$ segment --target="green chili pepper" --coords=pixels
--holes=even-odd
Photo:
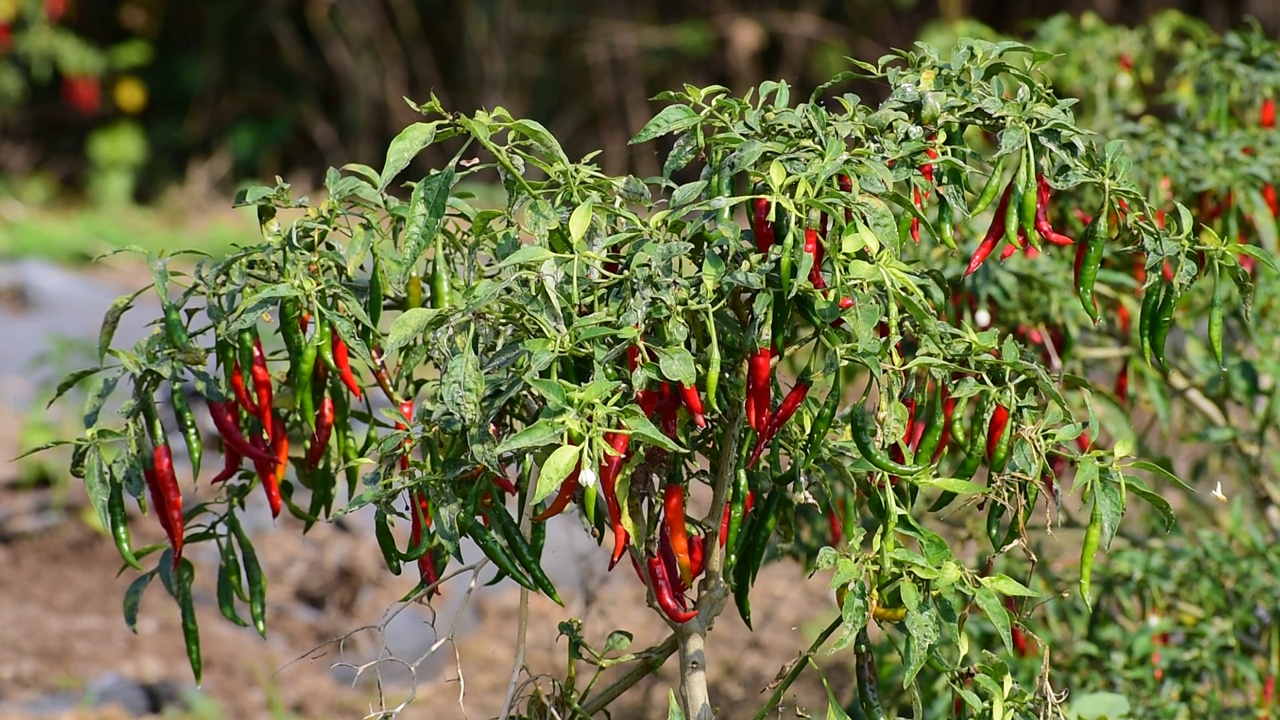
[[[316,428],[316,404],[315,369],[319,353],[317,344],[313,341],[303,345],[299,354],[297,362],[297,373],[294,383],[298,412],[307,427],[314,432]],[[316,337],[320,336],[318,331]]]
[[[232,569],[228,567],[226,549],[222,553],[223,559],[218,568],[216,592],[219,609],[225,619],[241,627],[247,627],[248,623],[239,616],[235,606],[236,597],[234,584],[231,578]],[[234,572],[239,573],[237,562]],[[230,545],[228,541],[227,545],[228,549]]]
[[[431,307],[435,309],[448,309],[451,299],[450,295],[451,289],[448,262],[444,249],[444,232],[437,232],[435,241],[432,274],[431,279]]]
[[[1096,324],[1099,316],[1096,301],[1094,297],[1094,289],[1096,278],[1103,256],[1109,233],[1108,222],[1109,203],[1104,199],[1104,203],[1086,228],[1080,242],[1084,244],[1083,254],[1076,278],[1077,291],[1082,305],[1091,321]]]
[[[875,660],[867,632],[865,628],[858,632],[855,641],[855,673],[858,684],[859,703],[868,720],[885,720],[885,715],[880,697],[878,685],[878,676],[875,664]]]
[[[500,504],[496,503],[487,514],[497,527],[498,533],[511,551],[519,565],[527,572],[535,587],[535,591],[539,591],[563,607],[563,603],[550,579],[546,574],[520,530],[519,526]]]
[[[188,348],[190,341],[188,333],[177,306],[169,302],[166,298],[162,298],[165,331],[170,343],[175,349],[184,350]]]
[[[944,194],[940,190],[937,194],[939,207],[938,214],[938,231],[941,242],[949,249],[956,250],[957,246],[954,234],[954,210]]]
[[[188,658],[197,687],[201,685],[202,663],[199,634],[192,593],[192,586],[194,579],[194,567],[190,561],[185,559],[178,565],[175,585],[176,597],[180,608],[182,629]]]
[[[414,309],[422,307],[422,283],[421,278],[415,267],[410,273],[407,281],[406,294],[406,305],[407,309]]]
[[[771,490],[763,505],[759,514],[748,524],[745,545],[735,565],[734,572],[734,589],[735,603],[745,624],[751,629],[750,591],[764,558],[765,553],[777,527],[779,510],[788,493],[787,484],[778,484]],[[794,477],[794,466],[792,471],[788,471],[788,475]]]
[[[926,428],[914,453],[915,461],[919,464],[930,463],[943,434],[943,429],[947,422],[943,413],[944,389],[940,388],[935,394],[931,408],[927,418],[922,418],[916,422],[927,422]]]
[[[722,360],[718,341],[717,330],[713,311],[709,306],[706,310],[706,321],[708,336],[708,350],[706,380],[707,408],[712,412],[716,412],[716,402],[718,382],[720,377]]]
[[[1024,165],[1021,172],[1025,175],[1021,187],[1021,203],[1019,213],[1020,225],[1029,242],[1036,236],[1035,227],[1035,217],[1038,204],[1039,195],[1035,168],[1036,162],[1033,148],[1029,137],[1024,154]]]
[[[989,541],[994,551],[998,551],[1004,546],[1000,544],[1004,534],[1001,530],[1000,523],[1005,511],[1005,506],[999,502],[991,501],[986,518],[986,532]]]
[[[780,285],[781,294],[784,298],[789,296],[792,282],[793,266],[796,237],[802,230],[798,231],[794,224],[779,206],[776,210],[777,219],[774,224],[775,228],[780,226],[784,233],[781,244],[781,257],[779,263]]]
[[[317,322],[316,333],[313,339],[313,343],[317,348],[321,360],[330,373],[336,375],[342,372],[338,366],[333,348],[333,329],[330,322],[318,317]],[[340,390],[334,394],[342,394]]]
[[[1151,361],[1151,331],[1154,326],[1164,288],[1162,283],[1158,283],[1145,289],[1140,312],[1138,333],[1144,358],[1149,365]]]
[[[1226,370],[1224,359],[1223,341],[1224,329],[1224,283],[1222,278],[1223,272],[1220,267],[1215,266],[1213,291],[1210,314],[1208,324],[1208,333],[1211,349],[1222,372]]]
[[[463,514],[458,517],[459,531],[472,539],[489,560],[493,562],[499,571],[506,574],[522,586],[533,592],[541,592],[540,588],[523,572],[513,556],[484,525]]]
[[[874,445],[874,432],[872,428],[873,423],[870,415],[865,408],[859,406],[854,408],[851,418],[852,432],[855,445],[866,460],[875,467],[891,475],[911,477],[920,472],[922,468],[918,466],[911,466],[896,462],[880,452]]]
[[[957,403],[951,415],[950,426],[951,437],[957,447],[968,448],[969,444],[968,440],[969,436],[964,426],[963,422],[969,401],[969,396],[958,399]]]
[[[1004,216],[1004,239],[1010,245],[1017,247],[1021,224],[1020,211],[1023,194],[1020,179],[1022,175],[1022,169],[1020,164],[1019,171],[1010,185],[1010,200]]]
[[[385,511],[380,508],[375,511],[375,537],[386,564],[392,574],[398,576],[401,572],[401,565],[400,554],[396,546],[394,537],[391,532]]]
[[[139,571],[143,569],[132,550],[131,536],[128,525],[124,494],[124,484],[113,477],[109,482],[109,493],[107,507],[111,533],[119,554],[126,564]]]
[[[724,565],[726,576],[736,563],[738,558],[740,537],[747,514],[746,508],[748,494],[750,493],[748,473],[743,466],[745,460],[738,462],[739,466],[735,472],[734,482],[729,500],[730,504],[729,522],[724,539],[726,551]]]
[[[1092,570],[1096,553],[1100,545],[1103,520],[1099,501],[1095,497],[1092,504],[1089,524],[1086,529],[1082,544],[1080,567],[1079,589],[1087,607],[1092,608],[1090,595]]]
[[[198,426],[185,394],[179,384],[175,384],[171,393],[171,400],[177,423],[183,435],[185,444],[192,467],[193,478],[198,478],[202,459],[203,445]]]
[[[898,237],[900,246],[906,247],[911,240],[911,231],[913,215],[908,211],[904,209],[899,217],[897,225]]]
[[[254,364],[254,349],[258,336],[255,327],[250,327],[240,331],[237,336],[237,356],[241,376],[240,381],[247,387],[252,387],[252,368]]]
[[[374,252],[368,284],[368,298],[366,311],[373,329],[376,333],[379,324],[384,302],[384,289],[381,264],[378,255]]]
[[[248,581],[249,595],[250,618],[257,632],[264,638],[266,637],[266,603],[267,581],[252,544],[234,515],[228,515],[228,525],[236,537],[243,560],[244,571]]]
[[[1153,353],[1158,363],[1162,366],[1166,366],[1165,353],[1166,342],[1172,326],[1178,298],[1178,294],[1175,286],[1170,284],[1165,286],[1160,303],[1159,309],[1151,329],[1151,342]]]
[[[993,203],[1000,192],[1004,170],[1004,157],[999,157],[992,169],[991,174],[979,193],[978,197],[969,210],[969,216],[979,215]]]
[[[841,375],[838,371],[833,377],[832,385],[813,423],[804,453],[804,459],[802,463],[802,469],[808,469],[812,464],[817,453],[823,446],[832,426],[844,393],[841,384]]]

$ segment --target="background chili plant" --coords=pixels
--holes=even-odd
[[[874,78],[892,90],[877,108],[849,94],[794,103],[786,83],[768,82],[739,98],[716,86],[659,95],[664,106],[631,143],[668,142],[659,178],[607,177],[587,157],[573,162],[544,127],[496,108],[468,116],[446,111],[436,99],[414,107],[424,116],[392,142],[382,169],[355,164],[328,171],[322,203],[294,197],[286,184],[246,190],[236,203],[257,208],[263,240],[222,259],[198,257],[192,273],[177,272],[170,256],[149,258],[164,311],[155,333],[130,349],[112,347],[113,328],[136,294],[118,302],[104,322],[98,367],[69,376],[60,392],[94,378],[73,465],[126,560],[159,557],[126,594],[130,624],[147,583],[157,575],[183,610],[187,647],[198,680],[200,663],[185,548],[213,542],[219,550],[218,601],[227,620],[266,632],[265,577],[239,517],[261,489],[274,516],[287,511],[306,525],[373,505],[376,538],[391,573],[412,564],[419,584],[408,597],[425,601],[441,583],[488,569],[559,602],[539,560],[547,516],[576,505],[609,567],[629,563],[673,639],[636,656],[639,667],[679,651],[682,681],[677,706],[690,717],[710,717],[702,644],[713,620],[730,604],[751,624],[751,589],[763,561],[790,553],[832,573],[842,613],[819,638],[853,650],[858,699],[831,698],[874,718],[909,704],[917,717],[943,687],[969,712],[1032,717],[1057,712],[1052,679],[1016,684],[1004,657],[1015,643],[1008,601],[1041,594],[1027,534],[1041,499],[1054,525],[1068,479],[1088,507],[1076,584],[1088,602],[1094,553],[1110,546],[1131,494],[1169,515],[1169,504],[1138,475],[1175,479],[1165,467],[1131,457],[1132,441],[1100,449],[1094,385],[1077,349],[1115,340],[1098,311],[1140,286],[1173,304],[1196,286],[1192,215],[1177,204],[1162,224],[1123,147],[1087,134],[1044,79],[1048,55],[1016,42],[961,41],[948,57],[927,46],[852,66],[813,97],[855,78]],[[189,386],[201,396],[224,445],[218,493],[184,503],[170,464],[170,429],[194,427],[188,409],[157,406],[160,388]],[[133,549],[117,510],[127,494],[163,519],[169,544]],[[589,715],[644,673],[632,673],[608,690],[579,689],[568,677],[540,707]],[[432,146],[450,150],[451,162],[395,193],[395,181],[415,155]],[[1151,272],[1143,284],[1098,266],[1141,253],[1147,265],[1175,264],[1172,280]],[[970,615],[986,617],[1004,646],[975,647],[963,629]],[[466,189],[472,181],[497,181],[506,195],[497,207],[480,206]],[[902,698],[880,693],[877,663],[901,666]],[[806,664],[795,663],[760,712],[769,713]],[[1236,254],[1204,242],[1206,255],[1231,268]],[[1088,208],[1090,222],[1074,229],[1065,208]],[[115,393],[127,395],[116,420],[101,413]],[[398,547],[391,525],[410,525],[410,545]],[[988,541],[978,553],[964,547],[968,536]],[[873,648],[870,627],[893,645]],[[1231,276],[1247,295],[1249,276]]]

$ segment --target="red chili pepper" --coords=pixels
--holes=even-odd
[[[1262,710],[1270,710],[1275,698],[1276,688],[1276,677],[1273,675],[1269,675],[1265,678],[1261,694],[1260,706]]]
[[[843,192],[852,192],[852,179],[847,175],[841,173],[838,177],[838,187]],[[852,209],[846,207],[845,214],[845,223],[848,224],[852,222]]]
[[[209,411],[216,428],[227,446],[243,456],[252,460],[256,463],[261,462],[274,466],[276,459],[264,451],[258,450],[245,438],[237,424],[235,408],[230,402],[222,403],[207,400]]]
[[[913,215],[911,220],[910,229],[911,236],[914,242],[918,244],[920,241],[920,221],[918,216]],[[918,188],[913,187],[913,203],[918,210],[923,210],[923,203],[921,194]]]
[[[307,467],[314,470],[324,457],[328,446],[335,418],[335,405],[333,399],[326,394],[322,400],[317,412],[314,431],[311,439],[311,443],[307,458]]]
[[[1030,649],[1028,641],[1024,632],[1019,626],[1015,625],[1011,628],[1011,637],[1016,654],[1020,657],[1028,657],[1030,654]],[[1011,612],[1015,610],[1015,605],[1012,597],[1005,597],[1005,606]]]
[[[349,353],[348,347],[336,330],[332,334],[331,346],[334,358],[334,362],[338,370],[340,379],[356,399],[361,399],[361,388],[350,366]]]
[[[532,520],[536,522],[543,522],[563,512],[568,506],[577,488],[581,465],[580,460],[578,464],[562,483],[551,503],[545,510],[533,516]]]
[[[238,362],[234,364],[231,379],[231,383],[233,394],[241,408],[254,417],[258,416],[258,407],[248,392],[241,374],[241,367]]]
[[[705,570],[704,537],[701,535],[693,535],[689,537],[689,551],[692,567],[691,566],[692,574],[695,579],[701,576]]]
[[[616,432],[612,432],[605,435],[605,441],[616,454],[606,456],[602,463],[599,475],[599,480],[606,500],[615,541],[609,565],[610,571],[614,568],[625,551],[630,537],[621,521],[621,503],[616,494],[616,484],[630,441],[630,435]]]
[[[1074,240],[1067,236],[1055,232],[1048,218],[1048,208],[1050,200],[1051,189],[1043,174],[1039,174],[1037,178],[1038,201],[1036,210],[1034,226],[1037,232],[1047,242],[1058,245],[1069,245],[1074,244]]]
[[[1273,184],[1267,183],[1262,187],[1262,194],[1267,205],[1274,218],[1280,216],[1280,198],[1277,197],[1277,190]]]
[[[1007,186],[996,209],[992,222],[986,234],[976,250],[969,263],[965,273],[966,277],[976,271],[991,254],[1004,236],[1005,218],[1014,183],[1012,180]]]
[[[180,487],[176,477],[170,448],[166,445],[156,445],[153,451],[153,468],[144,468],[144,476],[147,481],[151,497],[173,550],[173,567],[177,567],[182,555],[184,539],[184,519],[182,497]]]
[[[266,432],[270,438],[273,431],[272,415],[273,395],[271,377],[266,364],[266,356],[259,339],[254,338],[253,363],[251,370],[251,377],[253,382],[257,406],[257,416]]]
[[[921,165],[920,169],[923,176],[926,181],[927,185],[925,192],[926,198],[929,191],[928,187],[932,187],[934,183],[934,166],[932,162],[927,162]],[[928,147],[925,152],[927,156],[930,160],[936,160],[938,156],[937,150]]]
[[[988,427],[986,450],[988,462],[992,461],[995,456],[1001,440],[1007,428],[1010,415],[1008,409],[997,403]]]
[[[238,472],[243,459],[242,455],[227,442],[224,446],[224,467],[210,482],[213,484],[224,482],[234,477]]]
[[[951,420],[958,403],[958,399],[951,397],[947,394],[947,390],[944,385],[941,390],[944,394],[941,437],[930,461],[935,463],[941,458],[947,447],[951,438]]]
[[[251,457],[256,471],[267,495],[269,504],[272,510],[273,518],[279,515],[281,499],[275,478],[276,476],[275,466],[277,462],[275,458],[268,455],[268,447],[262,438],[256,435],[249,439],[256,454]],[[258,455],[267,455],[268,461],[256,459]]]
[[[771,207],[771,203],[766,198],[756,198],[753,203],[753,211],[752,227],[759,252],[767,253],[773,245],[775,241],[774,229],[768,218]]]
[[[758,348],[749,361],[747,397],[746,407],[748,424],[759,433],[767,428],[771,411],[772,369],[771,362],[773,355],[771,348]]]
[[[772,440],[783,425],[793,416],[805,399],[810,388],[810,383],[798,381],[781,403],[777,412],[773,415],[764,431],[758,435],[756,442],[746,467],[751,468],[760,458],[765,448]]]
[[[682,624],[697,618],[697,611],[681,610],[678,606],[666,570],[660,558],[652,556],[647,559],[648,570],[656,601],[667,617],[677,624]]]
[[[1128,390],[1129,380],[1129,358],[1126,357],[1123,361],[1115,382],[1115,393],[1120,402],[1123,406],[1127,407],[1129,403],[1129,394]]]
[[[706,423],[703,404],[695,386],[690,386],[681,384],[680,389],[681,399],[693,418],[695,425],[699,428],[706,428]]]
[[[1276,104],[1274,99],[1270,98],[1265,98],[1262,103],[1260,111],[1260,125],[1264,128],[1274,128],[1276,121]]]
[[[311,314],[309,310],[304,310],[299,317],[299,327],[301,334],[305,336],[308,330],[311,318]]]
[[[689,540],[685,516],[685,500],[684,487],[676,483],[669,483],[664,490],[664,523],[666,527],[666,535],[669,539],[678,566],[680,578],[686,586],[691,585],[693,577],[692,562],[689,551]]]
[[[664,533],[660,532],[658,554],[662,561],[663,567],[672,587],[673,597],[681,610],[687,609],[687,604],[684,595],[688,588],[681,578],[681,573],[669,537]]]
[[[834,508],[827,509],[827,516],[832,546],[838,546],[842,544],[843,540],[843,528],[838,514]]]
[[[401,415],[405,418],[405,422],[396,421],[396,430],[405,431],[409,430],[408,422],[412,421],[415,403],[412,398],[401,402],[398,408]],[[399,461],[399,465],[402,472],[408,471],[409,465],[409,455],[407,449],[401,455]],[[406,439],[401,446],[407,448],[408,440]]]
[[[430,532],[431,519],[428,496],[425,492],[419,490],[411,492],[411,496],[416,507],[411,510],[411,528],[410,547],[419,547],[425,532]],[[433,585],[438,581],[437,570],[433,553],[428,550],[417,562],[421,579],[427,587]],[[441,590],[437,587],[433,589],[432,594],[439,595]]]

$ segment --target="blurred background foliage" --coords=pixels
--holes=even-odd
[[[997,0],[871,0],[554,2],[547,0],[230,0],[176,3],[169,0],[0,0],[0,191],[32,201],[86,197],[99,205],[155,199],[174,187],[225,196],[240,180],[280,175],[310,187],[327,166],[353,162],[377,164],[388,141],[415,116],[401,98],[423,99],[433,92],[457,111],[502,105],[516,115],[537,119],[564,141],[571,156],[605,148],[600,160],[607,172],[657,173],[654,148],[628,149],[624,142],[653,112],[648,97],[683,84],[721,84],[740,92],[766,78],[786,78],[802,93],[843,67],[845,55],[870,60],[920,39],[943,45],[956,34],[1030,33],[1051,14],[1095,12],[1105,21],[1137,24],[1161,9],[1179,9],[1223,31],[1252,14],[1270,34],[1280,29],[1280,3],[1275,0],[1043,0],[1032,4]],[[441,159],[424,156],[423,168]]]

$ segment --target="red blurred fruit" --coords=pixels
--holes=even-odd
[[[101,83],[98,77],[89,75],[63,76],[61,89],[64,102],[84,116],[94,116],[100,111],[102,100]]]

